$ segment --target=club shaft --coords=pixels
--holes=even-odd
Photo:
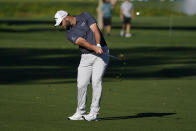
[[[115,56],[105,53],[104,54],[112,58],[117,60],[121,60],[121,59]]]

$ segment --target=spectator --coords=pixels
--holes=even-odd
[[[120,10],[120,15],[121,19],[123,19],[122,29],[120,33],[121,36],[124,36],[125,34],[125,37],[131,37],[132,35],[130,32],[131,25],[131,21],[134,17],[134,10],[133,5],[130,1],[129,3],[129,0],[125,0],[121,5]]]
[[[106,31],[106,33],[109,37],[110,35],[111,29],[111,25],[112,11],[113,6],[111,2],[109,1],[111,0],[103,0],[102,11],[101,10],[102,14],[104,27],[103,29],[103,33],[105,29]]]

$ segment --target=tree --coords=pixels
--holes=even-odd
[[[101,13],[102,3],[103,5],[103,0],[98,0],[98,5],[97,12],[98,16],[97,14],[97,19],[98,25],[101,30],[103,29],[103,18]],[[114,6],[116,4],[117,0],[111,0],[112,5]]]
[[[101,12],[101,8],[103,3],[102,0],[98,0],[98,4],[97,13],[97,19],[98,25],[101,30],[103,29],[103,20]]]

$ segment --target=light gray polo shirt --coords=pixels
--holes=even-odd
[[[125,1],[125,2],[122,3],[120,8],[121,8],[122,11],[124,16],[127,17],[132,17],[131,12],[132,9],[134,9],[133,6],[134,5],[130,2]]]

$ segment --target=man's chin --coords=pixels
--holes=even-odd
[[[66,26],[64,26],[60,25],[61,28],[66,29]]]
[[[71,26],[68,26],[64,27],[66,30],[68,30],[72,27]]]

